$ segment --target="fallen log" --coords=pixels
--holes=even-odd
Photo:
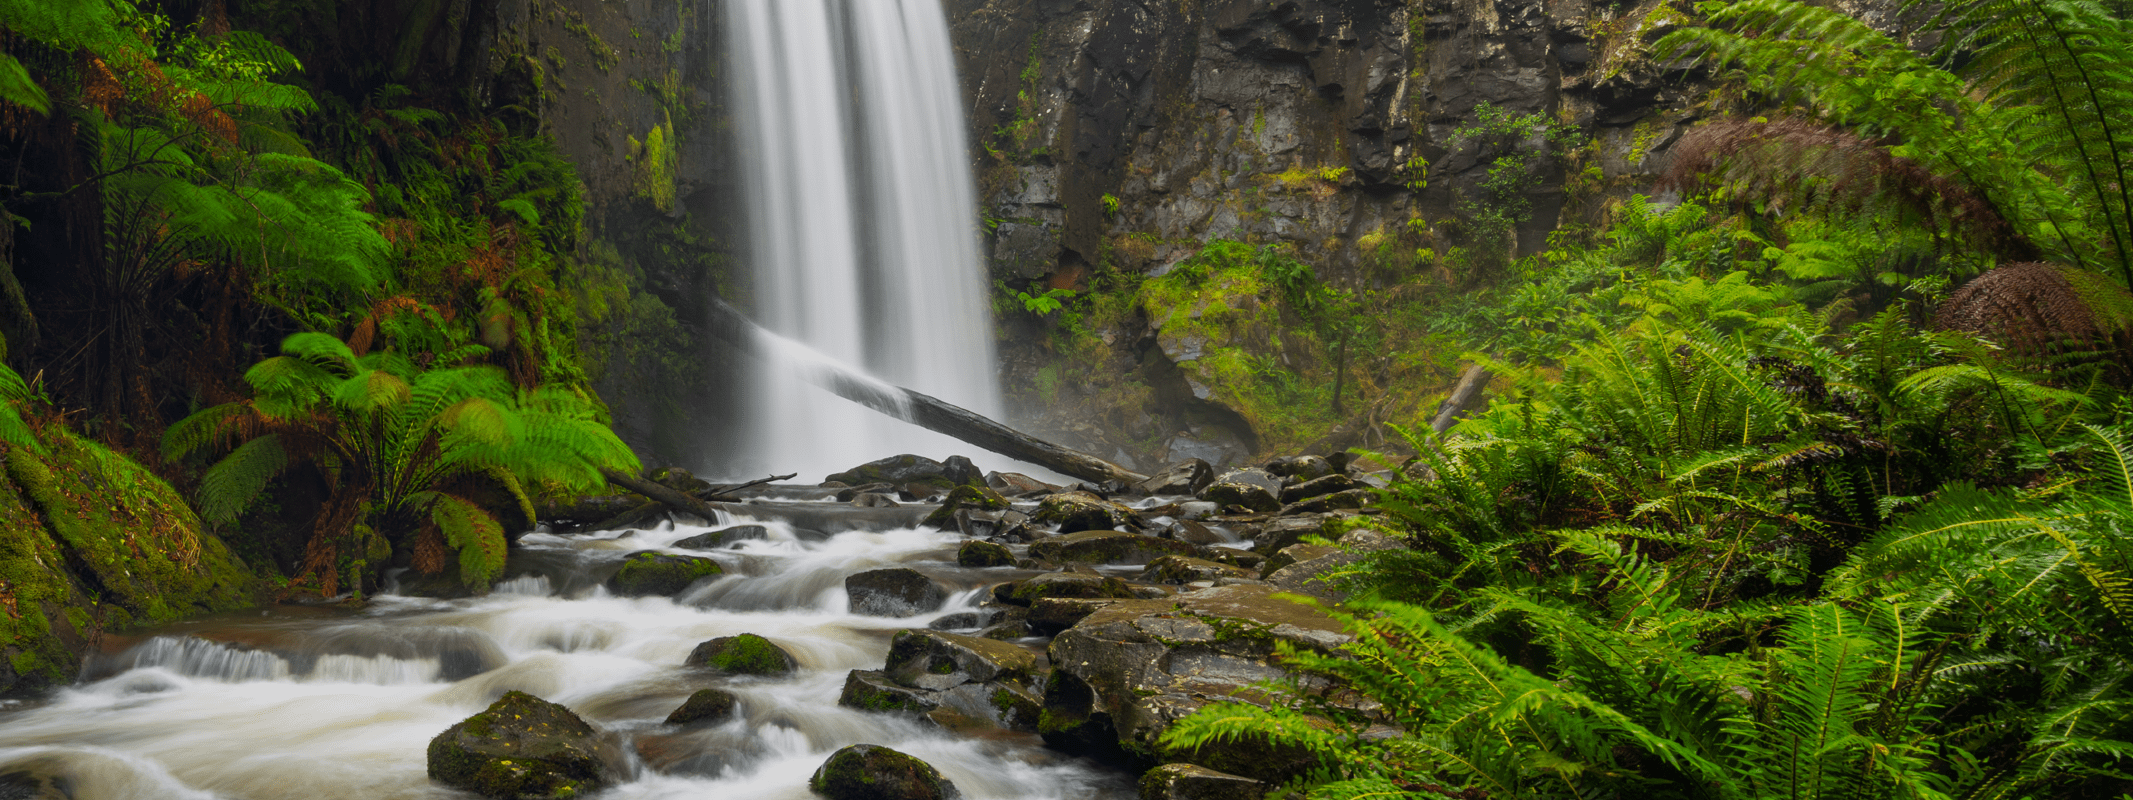
[[[611,484],[633,491],[675,510],[693,514],[707,521],[717,520],[716,512],[707,502],[692,495],[652,481],[609,468],[602,468],[601,472]]]
[[[740,490],[796,477],[797,473],[771,476],[739,484],[711,488],[691,494],[681,492],[647,480],[631,478],[634,482],[659,487],[679,497],[664,499],[638,489],[633,484],[616,481],[610,470],[602,470],[611,482],[654,499],[636,507],[595,523],[577,526],[579,530],[614,530],[639,526],[657,514],[662,507],[685,511],[703,517],[708,522],[716,518],[693,508],[676,505],[668,499],[693,498],[703,501],[715,500]],[[618,472],[614,475],[630,477]],[[710,506],[700,503],[707,510]]]
[[[1478,364],[1470,367],[1463,375],[1431,423],[1432,430],[1440,435],[1452,427],[1461,415],[1478,401],[1492,376],[1486,368]]]
[[[839,396],[892,417],[941,433],[992,452],[1094,483],[1117,481],[1129,484],[1144,481],[1146,477],[1100,458],[1023,434],[984,416],[918,392],[886,383],[760,327],[721,300],[713,299],[710,330],[720,339],[749,354],[793,366],[800,377]]]

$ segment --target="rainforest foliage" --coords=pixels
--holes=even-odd
[[[607,428],[606,409],[590,389],[581,340],[616,304],[618,272],[583,264],[585,200],[577,174],[525,115],[487,116],[451,81],[424,77],[405,63],[313,75],[285,43],[307,41],[243,30],[247,8],[261,25],[287,27],[289,10],[275,4],[178,4],[116,0],[0,0],[0,152],[15,166],[0,198],[0,322],[8,365],[0,438],[11,449],[32,447],[28,429],[66,428],[109,444],[170,478],[261,572],[284,577],[286,591],[329,595],[376,586],[386,567],[411,566],[481,588],[501,569],[505,530],[530,526],[530,496],[595,488],[600,466],[635,468],[636,460]]]
[[[1658,52],[1706,67],[1756,115],[1713,120],[1684,137],[1670,181],[1680,200],[1630,199],[1597,236],[1563,236],[1544,254],[1507,267],[1521,280],[1435,310],[1435,322],[1501,375],[1499,401],[1443,436],[1409,432],[1379,518],[1412,546],[1376,554],[1346,575],[1361,595],[1340,612],[1356,639],[1338,655],[1283,651],[1305,678],[1266,687],[1276,703],[1216,703],[1166,734],[1173,747],[1261,739],[1316,755],[1321,769],[1298,786],[1311,798],[1681,797],[2118,798],[2133,790],[2133,430],[2126,157],[2133,154],[2133,29],[2119,7],[2076,2],[1979,0],[1914,8],[1946,33],[1940,51],[1919,52],[1838,11],[1779,0],[1703,3],[1699,21],[1658,41]]]

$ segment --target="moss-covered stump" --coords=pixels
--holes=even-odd
[[[843,706],[868,711],[920,715],[940,707],[931,693],[900,685],[883,672],[868,670],[851,670],[838,701]]]
[[[708,558],[645,551],[629,555],[622,568],[606,582],[609,591],[620,596],[671,596],[679,594],[699,579],[722,575],[723,569],[718,562]]]
[[[810,790],[831,800],[949,800],[962,797],[960,792],[932,766],[914,757],[878,745],[860,744],[847,747],[836,752],[820,767],[810,780]]]
[[[799,668],[796,659],[783,649],[765,638],[754,634],[741,634],[736,636],[715,638],[699,644],[684,661],[685,666],[704,667],[731,674],[775,677],[790,674]]]
[[[964,542],[957,552],[957,562],[959,566],[970,568],[982,568],[1008,566],[1013,566],[1016,560],[1013,554],[1004,545],[978,540]]]
[[[1199,547],[1183,541],[1109,530],[1091,530],[1048,539],[1031,545],[1028,552],[1032,558],[1061,563],[1108,564],[1127,564],[1146,563],[1167,555],[1198,555]]]
[[[939,610],[947,598],[947,591],[933,580],[914,570],[906,568],[887,568],[858,573],[847,577],[845,583],[851,613],[870,616],[903,617]]]
[[[450,727],[431,741],[427,755],[429,776],[436,781],[488,797],[515,800],[582,798],[614,780],[614,755],[597,731],[568,709],[522,692],[510,691],[484,711]]]
[[[1104,598],[1133,599],[1137,597],[1130,586],[1118,578],[1079,573],[1062,573],[1040,575],[1023,581],[1009,582],[996,586],[993,591],[994,598],[1000,602],[1026,606],[1041,598],[1069,598],[1100,599]]]
[[[1106,531],[1132,525],[1135,519],[1134,512],[1124,506],[1106,501],[1089,492],[1065,492],[1045,497],[1032,517],[1035,522],[1057,525],[1059,533],[1073,533],[1083,531]]]
[[[828,475],[825,481],[842,483],[851,486],[862,486],[879,483],[901,488],[911,484],[922,484],[948,489],[958,486],[984,486],[983,474],[965,457],[955,456],[942,463],[916,455],[905,454],[870,462],[847,471]]]
[[[1139,785],[1139,800],[1258,800],[1264,796],[1269,787],[1263,782],[1202,767],[1194,764],[1174,763],[1159,766],[1144,773]]]
[[[1010,505],[1004,496],[986,486],[959,486],[951,490],[940,506],[925,517],[921,524],[941,530],[959,530],[954,513],[959,510],[997,511],[1009,509]]]
[[[665,724],[686,725],[707,722],[720,722],[732,716],[737,705],[737,697],[729,692],[717,689],[702,689],[694,693],[665,719]]]
[[[41,454],[15,445],[0,445],[7,480],[0,482],[0,697],[71,681],[79,669],[79,656],[101,631],[172,622],[190,615],[246,607],[255,601],[256,578],[220,539],[208,532],[178,492],[134,461],[56,426],[38,432]]]

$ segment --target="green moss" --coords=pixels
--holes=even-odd
[[[650,200],[661,212],[672,212],[677,196],[675,171],[677,162],[676,151],[670,116],[668,124],[654,126],[641,143],[633,138],[629,140],[631,158],[635,165],[633,188],[635,195]]]
[[[724,574],[722,566],[714,560],[698,556],[688,556],[647,551],[630,555],[622,567],[608,582],[609,591],[625,596],[676,595],[700,579]]]
[[[752,675],[778,675],[791,672],[795,666],[791,656],[766,638],[753,634],[741,634],[714,640],[699,647],[689,660],[692,665],[709,667],[728,673]]]

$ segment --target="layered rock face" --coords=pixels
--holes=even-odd
[[[1535,253],[1558,223],[1591,214],[1606,195],[1630,192],[1663,165],[1667,148],[1696,117],[1689,87],[1652,58],[1647,43],[1684,17],[1663,3],[1596,4],[1586,0],[947,0],[960,55],[981,183],[991,277],[1012,291],[1117,291],[1116,285],[1164,275],[1213,239],[1279,245],[1330,283],[1350,289],[1381,288],[1418,279],[1464,280],[1436,257],[1471,233],[1460,228],[1494,155],[1462,144],[1482,105],[1572,124],[1593,140],[1570,158],[1549,160],[1520,200],[1531,214],[1497,246]],[[1223,467],[1257,451],[1305,445],[1261,440],[1266,426],[1232,395],[1216,356],[1231,351],[1303,371],[1314,357],[1283,338],[1302,322],[1273,300],[1272,287],[1215,278],[1217,284],[1174,298],[1142,290],[1123,315],[1092,312],[1079,321],[1109,350],[1083,371],[1126,375],[1118,387],[1058,378],[1062,356],[1038,345],[1058,319],[1003,311],[1011,402],[1031,428],[1080,448],[1147,467],[1198,456]]]

